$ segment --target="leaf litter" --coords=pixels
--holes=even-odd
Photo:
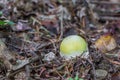
[[[28,0],[30,1],[22,0],[1,0],[0,3],[0,41],[0,80],[57,80],[74,80],[72,79],[81,80],[118,80],[120,76],[120,49],[119,51],[120,45],[120,25],[119,4],[120,0],[101,0],[103,1],[95,0],[69,0],[71,1],[65,0]],[[68,61],[64,60],[60,55],[59,47],[61,42],[63,38],[70,35],[79,35],[83,37],[88,43],[89,52],[89,56],[86,60],[80,57],[76,57],[76,58]],[[102,72],[106,75],[98,74]]]

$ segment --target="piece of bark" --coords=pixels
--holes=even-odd
[[[6,46],[2,40],[1,38],[0,41],[0,59],[2,59],[7,68],[11,70],[13,66],[12,65],[13,61],[14,63],[15,57],[16,56],[13,56],[11,52],[8,50]]]

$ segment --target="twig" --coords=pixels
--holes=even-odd
[[[93,22],[91,23],[96,24],[96,21],[93,10],[92,9],[90,6],[90,2],[89,4],[86,0],[82,0],[85,7],[86,7],[86,11],[88,15],[86,16],[90,16],[88,18]]]
[[[66,63],[63,64],[55,69],[51,70],[48,71],[50,72],[54,72],[56,70],[60,70],[68,64]]]
[[[95,1],[91,0],[90,3],[95,4],[102,4],[102,5],[104,4],[107,5],[105,4],[110,5],[120,5],[120,3],[115,3],[108,1]]]
[[[104,14],[114,14],[118,12],[120,10],[106,10],[105,8],[105,10],[98,8],[94,8],[93,10],[99,13]],[[117,13],[117,15],[118,15],[118,14]]]
[[[63,78],[61,74],[55,69],[55,71],[62,79],[63,80]]]
[[[25,68],[26,72],[26,80],[30,80],[30,66],[28,65],[27,64]]]
[[[51,73],[52,72],[56,72],[62,79],[63,80],[64,80],[62,76],[58,71],[59,70],[60,70],[68,64],[65,63],[63,64],[55,69],[55,68],[51,70],[47,71]]]
[[[35,50],[38,50],[42,48],[50,45],[53,44],[53,42],[48,42],[50,43],[42,44],[41,46],[41,44],[37,46],[37,49]],[[60,40],[58,41],[54,41],[54,43],[61,41]]]
[[[102,16],[98,18],[101,18],[99,19],[106,20],[110,20],[108,21],[115,20],[120,20],[120,17],[110,17],[106,16]]]
[[[15,75],[16,74],[24,70],[25,69],[20,69],[18,70],[17,70],[13,72],[9,72],[7,76],[7,78],[14,77]]]
[[[38,26],[34,26],[36,27],[36,31],[37,33],[35,35],[35,40],[38,41],[40,36],[39,33],[40,35],[39,27]]]
[[[117,58],[120,57],[119,54],[112,54],[106,53],[105,55],[109,57],[113,57]]]
[[[30,67],[32,68],[30,69],[34,69],[39,68],[47,65],[45,64],[41,64],[39,65]]]
[[[96,76],[95,69],[93,62],[89,59],[86,60],[91,64],[93,70],[94,76],[94,80],[96,80]]]
[[[48,39],[52,42],[50,43],[53,43],[53,46],[56,54],[57,51],[57,48],[54,41],[50,39]]]
[[[34,62],[40,58],[38,56],[30,59],[29,58],[29,62],[26,63],[28,64],[22,65],[22,67],[14,69],[13,71],[8,74],[8,77],[14,76],[14,75],[23,70],[23,67],[33,62]]]
[[[63,36],[63,9],[61,12],[61,21],[60,19],[61,30],[59,39],[61,39]]]
[[[114,64],[119,65],[120,65],[120,62],[112,60],[106,57],[104,57],[105,59]]]
[[[42,73],[47,69],[45,67],[41,67],[43,68],[40,70],[39,76],[41,77]]]
[[[36,22],[40,25],[40,29],[41,29],[48,33],[52,35],[56,35],[55,34],[51,32],[44,27],[42,25],[40,21],[33,17],[30,18],[32,19],[34,23]],[[41,32],[37,31],[37,33],[36,32],[34,33],[31,34],[38,34]],[[30,33],[31,33],[31,32],[30,31]]]

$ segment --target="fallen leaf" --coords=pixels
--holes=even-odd
[[[59,33],[57,32],[59,28],[59,24],[57,19],[56,16],[52,15],[48,15],[50,16],[42,16],[43,21],[42,19],[41,22],[41,23],[44,27],[48,28],[46,29],[53,33],[55,34]]]
[[[15,75],[15,80],[26,80],[26,73],[23,71],[18,73]]]
[[[107,77],[108,72],[106,70],[98,69],[96,71],[95,69],[96,76],[98,80],[102,80],[105,79],[106,75]]]
[[[11,26],[12,30],[15,31],[24,31],[32,29],[31,28],[27,23],[19,22],[16,24],[14,25],[16,26]]]
[[[106,34],[102,36],[95,42],[95,44],[96,48],[100,50],[100,51],[104,53],[105,52],[110,51],[116,48],[117,45],[115,40],[110,34]]]
[[[54,59],[55,58],[55,54],[53,52],[49,52],[49,53],[45,55],[44,60],[46,61],[50,61]]]
[[[112,75],[111,80],[120,80],[120,73],[116,73]]]

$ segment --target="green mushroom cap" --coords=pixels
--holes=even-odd
[[[73,57],[80,56],[83,52],[87,50],[87,44],[85,40],[81,37],[77,35],[72,35],[70,36],[69,36],[63,39],[63,41],[61,43],[60,48],[60,52],[61,56],[67,57],[70,58],[68,57]]]

